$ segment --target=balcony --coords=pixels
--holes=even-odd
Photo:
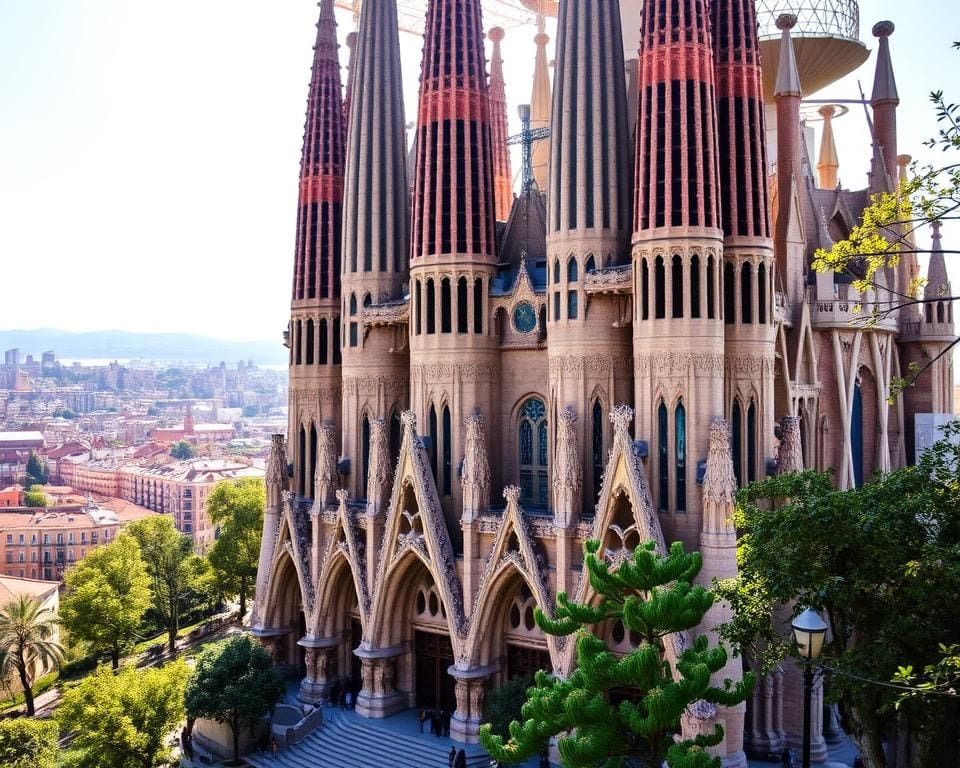
[[[861,294],[850,285],[841,283],[830,285],[813,285],[808,288],[807,300],[810,306],[810,316],[813,327],[819,329],[870,329],[895,333],[899,330],[898,312],[894,309],[895,303],[886,291],[881,291],[879,297],[874,290],[865,295]]]

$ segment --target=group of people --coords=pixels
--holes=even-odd
[[[359,688],[355,688],[351,678],[336,679],[329,690],[329,706],[338,706],[342,709],[351,710],[355,708]]]
[[[451,713],[445,709],[435,710],[421,709],[418,714],[418,720],[420,733],[424,733],[424,724],[430,722],[430,732],[438,737],[442,736],[449,737],[450,733],[451,717]]]
[[[459,751],[454,747],[452,745],[448,757],[448,764],[449,768],[466,768],[466,754],[464,749],[459,749]]]

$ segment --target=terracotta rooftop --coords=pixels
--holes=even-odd
[[[59,589],[59,582],[0,576],[0,605],[4,605],[24,595],[43,601],[51,594]]]

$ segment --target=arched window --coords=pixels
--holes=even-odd
[[[426,334],[431,335],[436,334],[436,304],[435,285],[434,280],[431,278],[426,281]]]
[[[315,326],[312,318],[306,322],[306,364],[311,366],[315,364]]]
[[[681,256],[675,255],[672,260],[672,318],[682,318],[684,315],[683,298],[683,266]]]
[[[668,412],[665,403],[661,401],[658,410],[658,502],[660,511],[667,512],[669,505],[669,470],[668,463],[669,459],[668,434]]]
[[[933,321],[933,307],[931,303],[927,303],[925,307],[926,321],[930,325]]]
[[[714,257],[712,255],[708,257],[707,266],[706,284],[707,302],[707,315],[708,319],[715,319],[715,293],[716,293]]]
[[[945,321],[944,302],[940,301],[941,302],[937,302],[937,310],[936,308],[937,316],[937,322],[942,323]]]
[[[767,324],[767,277],[765,264],[761,263],[758,267],[758,322],[761,324]]]
[[[451,304],[452,300],[450,279],[444,278],[441,282],[441,333],[448,334],[452,332],[452,317]]]
[[[726,324],[734,324],[736,320],[735,305],[735,273],[733,264],[729,262],[724,264],[724,284],[723,288],[724,296],[724,318]]]
[[[596,271],[596,263],[594,255],[590,255],[587,260],[585,267],[585,272],[588,274],[592,272]]]
[[[649,269],[647,259],[645,258],[642,260],[641,271],[642,320],[649,320]]]
[[[578,264],[575,257],[571,257],[568,262],[567,269],[567,278],[569,283],[574,283],[578,281]]]
[[[675,416],[675,460],[676,510],[680,512],[686,512],[686,449],[685,430],[686,426],[685,409],[681,401],[676,407]]]
[[[578,318],[578,292],[575,290],[568,290],[568,319],[574,320]]]
[[[442,419],[443,438],[442,453],[443,460],[442,471],[442,489],[443,495],[447,496],[451,495],[452,483],[452,421],[449,407],[445,406],[443,410]]]
[[[560,291],[555,291],[553,295],[553,315],[554,321],[560,321]]]
[[[422,297],[422,285],[419,278],[415,283],[414,315],[415,329],[414,331],[415,335],[421,335],[422,331],[422,312],[423,308]]]
[[[558,259],[554,261],[553,272],[553,282],[555,285],[560,283],[560,260]]]
[[[318,455],[318,434],[316,424],[311,424],[309,455],[309,465],[308,469],[309,473],[306,479],[307,487],[310,489],[308,494],[312,497],[315,492],[313,485],[315,481]]]
[[[438,477],[437,466],[438,419],[435,407],[432,404],[429,411],[429,425],[430,447],[428,454],[430,459],[431,469],[436,483]]]
[[[742,448],[743,444],[742,435],[743,431],[742,416],[742,409],[739,400],[734,400],[731,419],[732,433],[732,448],[734,473],[738,486],[742,486]]]
[[[321,318],[319,325],[319,365],[327,365],[329,362],[329,341],[328,337],[329,329],[327,318]]]
[[[747,477],[749,482],[754,482],[757,478],[757,455],[758,451],[757,432],[757,409],[755,401],[751,400],[747,413],[747,425],[746,429],[747,437]]]
[[[302,321],[298,320],[296,323],[295,346],[296,350],[296,365],[303,365],[302,334]]]
[[[307,435],[305,427],[302,425],[299,431],[298,460],[297,491],[302,497],[305,493],[306,481],[307,446]],[[154,497],[155,495],[155,483],[154,485]]]
[[[333,365],[340,365],[342,361],[341,336],[341,329],[340,318],[338,317],[333,320]]]
[[[690,267],[690,281],[691,315],[692,318],[701,318],[701,296],[700,259],[698,255],[694,254],[691,258]]]
[[[595,500],[600,490],[604,468],[603,433],[603,408],[599,399],[594,402],[592,413],[592,452],[593,474],[593,495]]]
[[[862,391],[860,382],[855,385],[851,421],[851,435],[853,466],[853,485],[858,488],[863,486],[864,480],[863,412]]]
[[[474,282],[474,333],[481,336],[484,332],[484,323],[483,321],[485,309],[484,302],[484,286],[483,279],[478,277]]]
[[[361,424],[361,454],[360,459],[361,465],[360,469],[362,481],[360,492],[363,498],[366,497],[369,475],[370,445],[371,436],[370,423],[368,416],[364,414]]]
[[[547,480],[548,466],[547,414],[544,402],[538,398],[531,398],[525,402],[521,409],[518,430],[521,500],[524,505],[542,507],[548,504],[548,484]]]
[[[655,283],[655,319],[661,319],[665,318],[665,267],[663,258],[658,256],[655,261],[654,277]]]
[[[358,323],[356,319],[358,312],[358,304],[356,295],[352,293],[350,300],[350,314],[349,337],[349,343],[352,348],[358,346]]]
[[[741,311],[742,321],[745,325],[753,323],[753,271],[751,263],[744,263],[741,268]]]
[[[468,284],[466,276],[458,279],[457,290],[457,331],[460,335],[469,333],[468,310]]]

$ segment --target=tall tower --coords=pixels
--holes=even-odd
[[[631,401],[631,343],[625,297],[615,289],[588,292],[589,281],[600,271],[628,265],[631,222],[631,183],[627,169],[630,155],[621,25],[618,0],[581,0],[559,4],[556,65],[548,191],[547,239],[548,349],[550,376],[551,421],[558,426],[558,415],[570,408],[576,417],[575,438],[580,456],[591,456],[579,493],[555,486],[554,510],[561,527],[576,523],[579,513],[593,511],[606,453],[612,439],[609,416],[612,406]]]
[[[764,477],[767,458],[773,455],[775,330],[774,317],[774,253],[770,229],[767,178],[766,133],[756,14],[754,0],[714,0],[711,5],[717,99],[721,218],[724,235],[723,260],[723,282],[726,366],[724,404],[731,430],[735,476],[740,485]]]
[[[534,39],[536,50],[534,75],[531,96],[531,128],[536,129],[549,127],[552,104],[551,86],[547,50],[550,38],[545,31],[545,15],[538,14],[538,33]],[[534,178],[540,191],[547,192],[549,184],[548,178],[551,140],[540,140],[534,144],[532,161]]]
[[[500,27],[494,27],[489,30],[488,35],[492,42],[492,53],[490,62],[489,91],[491,114],[494,172],[496,220],[501,221],[508,221],[513,201],[513,183],[508,143],[509,135],[501,43],[505,36],[505,31]]]
[[[429,438],[429,453],[452,541],[460,546],[459,515],[462,493],[455,471],[464,454],[467,416],[492,414],[494,383],[498,374],[499,352],[489,324],[489,290],[496,266],[492,134],[480,0],[430,0],[427,12],[420,88],[411,257],[411,409],[416,413],[421,433]]]
[[[710,422],[724,415],[724,307],[721,276],[723,272],[723,232],[721,228],[714,65],[706,0],[673,5],[645,0],[640,48],[640,100],[637,134],[635,229],[633,243],[635,403],[637,407],[637,438],[649,440],[651,488],[667,541],[681,539],[689,547],[700,546],[702,503],[696,482],[698,461],[705,460]]]
[[[307,110],[301,164],[294,278],[289,339],[290,352],[289,435],[294,471],[294,489],[300,496],[312,497],[320,427],[326,422],[338,423],[340,416],[340,272],[344,159],[344,115],[333,0],[321,0]]]

